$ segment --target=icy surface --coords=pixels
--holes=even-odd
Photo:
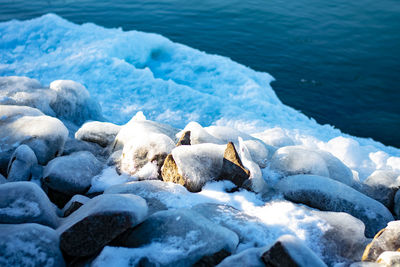
[[[282,104],[270,86],[273,79],[269,74],[254,71],[227,58],[208,54],[171,41],[159,35],[133,31],[125,32],[120,29],[107,29],[91,24],[76,25],[53,14],[49,14],[29,21],[12,21],[0,23],[0,76],[19,75],[37,79],[45,86],[57,79],[71,79],[84,85],[93,97],[99,100],[106,118],[115,123],[121,124],[127,122],[137,111],[143,111],[149,119],[171,124],[182,129],[189,121],[197,121],[204,126],[213,124],[231,126],[248,133],[264,132],[264,141],[269,145],[278,146],[295,144],[321,148],[330,152],[341,160],[349,167],[358,172],[361,181],[378,168],[399,168],[400,153],[398,149],[384,146],[369,139],[353,138],[328,125],[319,125],[299,112]],[[378,161],[373,155],[378,152],[387,154]],[[276,127],[275,133],[263,131]]]
[[[80,129],[75,133],[75,138],[84,141],[97,143],[102,146],[105,147],[113,142],[121,127],[117,125],[111,123],[95,121],[91,121],[93,122],[88,122],[82,125]]]
[[[7,171],[8,173],[7,177],[8,181],[25,181],[30,180],[32,175],[31,170],[33,166],[37,165],[37,159],[35,154],[29,146],[25,145],[20,145],[14,152],[10,160]]]

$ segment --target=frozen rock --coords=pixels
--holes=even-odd
[[[148,217],[142,224],[120,236],[117,244],[120,245],[134,248],[149,245],[154,242],[160,243],[166,246],[178,246],[187,256],[174,264],[179,266],[191,266],[205,256],[210,256],[223,250],[230,253],[234,252],[238,243],[238,236],[233,232],[212,222],[196,212],[189,210],[183,209],[181,210],[174,210],[160,211]]]
[[[121,126],[106,122],[92,121],[93,122],[88,122],[82,125],[80,129],[75,133],[75,138],[79,140],[96,143],[103,147],[106,147],[113,143],[115,138],[120,130]]]
[[[352,263],[349,267],[382,267],[382,265],[378,263],[374,262],[356,262]]]
[[[99,159],[101,160],[105,160],[108,156],[108,151],[99,145],[95,143],[88,142],[79,140],[74,138],[68,138],[64,146],[63,156],[69,155],[73,153],[83,151],[87,151],[91,153]]]
[[[102,115],[100,106],[97,102],[90,98],[90,94],[84,86],[79,83],[69,80],[59,80],[53,81],[50,85],[50,90],[54,91],[57,95],[55,100],[50,103],[51,108],[53,109],[57,117],[73,122],[77,125],[81,125],[83,123],[88,120],[102,120]]]
[[[330,153],[322,150],[317,150],[319,151],[316,151],[322,158],[325,162],[329,175],[330,178],[343,183],[349,186],[353,187],[355,182],[352,171],[341,161]]]
[[[176,146],[185,145],[191,145],[190,136],[191,136],[191,132],[189,131],[185,131],[182,135],[180,139],[179,139],[177,144],[176,145]]]
[[[394,202],[393,211],[396,217],[399,218],[400,218],[400,192],[398,189],[397,191],[394,198]]]
[[[271,239],[271,230],[261,221],[257,218],[249,215],[232,207],[227,205],[208,203],[204,203],[193,206],[192,209],[215,223],[227,228],[237,234],[240,242],[242,246],[249,247],[258,247],[265,244],[265,241]]]
[[[236,186],[241,187],[246,180],[250,178],[250,171],[245,168],[242,163],[238,153],[237,152],[233,143],[229,142],[226,147],[224,154],[222,168],[221,172],[218,179],[223,180],[229,180],[233,182]]]
[[[38,164],[36,156],[32,149],[26,145],[20,145],[14,152],[10,160],[7,171],[8,175],[7,177],[8,181],[27,181],[31,179],[32,175],[32,167]]]
[[[148,209],[145,200],[140,197],[128,194],[108,194],[95,197],[90,200],[75,212],[65,219],[61,226],[56,230],[60,236],[60,247],[67,255],[78,257],[84,257],[92,255],[99,251],[112,240],[129,228],[133,227],[143,221],[147,214]]]
[[[171,154],[166,158],[162,170],[162,177],[165,182],[172,182],[180,184],[186,187],[190,192],[199,192],[205,183],[218,178],[221,172],[223,163],[223,157],[225,146],[210,144],[197,144],[199,145],[183,146],[179,146],[173,149]]]
[[[164,210],[168,209],[167,204],[171,197],[171,195],[178,195],[182,197],[189,193],[186,188],[180,185],[173,183],[167,183],[162,181],[156,180],[146,180],[148,181],[133,182],[117,185],[112,186],[105,190],[104,194],[132,194],[137,195],[145,199],[148,205],[150,215],[158,211]]]
[[[86,193],[91,184],[92,177],[93,177],[101,172],[103,165],[100,161],[89,152],[85,151],[77,152],[70,155],[56,158],[49,162],[47,166],[44,169],[43,177],[42,181],[45,186],[53,191],[65,196],[65,198],[62,197],[58,200],[50,198],[55,201],[57,205],[62,207],[73,195]]]
[[[285,235],[280,237],[272,247],[262,254],[262,261],[268,266],[297,266],[302,267],[315,266],[313,267],[322,266],[326,266],[326,264],[309,248],[299,239],[291,235]]]
[[[221,267],[241,266],[252,267],[265,267],[265,265],[261,258],[262,255],[268,247],[257,247],[255,248],[250,248],[243,251],[239,253],[226,258],[218,265],[216,266]]]
[[[117,150],[112,153],[107,160],[107,165],[110,166],[119,166],[122,156],[122,150]]]
[[[8,183],[0,185],[0,223],[14,224],[23,223],[36,223],[45,225],[54,228],[58,226],[59,219],[56,214],[56,209],[41,188],[37,185],[31,182],[21,181],[23,182],[18,182]]]
[[[364,182],[363,193],[380,202],[385,205],[388,209],[392,210],[394,206],[394,197],[400,186],[400,176],[399,172],[383,170],[379,170],[372,173]]]
[[[7,179],[0,173],[0,185],[6,183],[7,183]]]
[[[190,131],[190,142],[192,145],[196,144],[200,144],[209,143],[218,144],[222,145],[228,143],[212,135],[204,128],[199,124],[199,123],[191,121],[193,122],[188,123],[183,130],[177,133],[176,136],[178,138],[182,136],[184,132]]]
[[[0,266],[45,266],[52,267],[65,266],[65,263],[59,247],[59,238],[55,230],[42,225],[31,223],[26,224],[0,224]]]
[[[385,266],[390,267],[388,266],[395,267],[400,266],[400,252],[396,251],[385,251],[378,257],[377,262],[378,263]]]
[[[261,140],[268,145],[279,148],[281,147],[290,146],[294,146],[295,144],[293,140],[287,135],[283,129],[276,127],[277,128],[273,128],[265,130],[264,132],[253,134],[253,136]]]
[[[313,175],[297,175],[284,178],[277,184],[277,188],[281,191],[285,198],[296,203],[301,203],[320,210],[327,211],[345,212],[348,213],[364,222],[366,228],[365,233],[367,237],[371,237],[386,225],[388,222],[393,220],[393,217],[384,205],[373,199],[368,197],[352,188],[330,178]]]
[[[38,160],[39,164],[45,165],[49,160],[62,153],[65,141],[68,135],[68,131],[61,121],[55,118],[46,116],[38,110],[33,108],[22,106],[10,106],[0,105],[0,140],[3,140],[0,143],[0,169],[5,170],[14,151],[19,145],[24,144],[28,145],[35,153]]]
[[[61,215],[62,213],[63,217],[67,217],[82,206],[91,199],[87,197],[82,195],[74,195],[71,199],[64,207],[61,211]]]
[[[362,261],[376,261],[381,254],[386,251],[397,251],[400,247],[400,221],[394,221],[388,223],[386,228],[382,229],[374,238],[371,243],[366,246],[364,253],[362,257]]]

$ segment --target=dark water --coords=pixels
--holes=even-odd
[[[107,27],[121,27],[126,30],[136,30],[159,33],[173,40],[207,52],[227,56],[256,70],[268,72],[276,78],[273,87],[283,102],[314,118],[321,124],[329,123],[352,135],[370,137],[385,144],[400,147],[400,0],[360,0],[356,1],[340,0],[258,0],[240,1],[210,0],[114,1],[82,0],[29,1],[25,0],[0,0],[0,21],[32,18],[50,12],[56,13],[69,20],[77,23],[92,22]]]

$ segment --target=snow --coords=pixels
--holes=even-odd
[[[109,167],[104,169],[103,169],[101,173],[92,178],[91,182],[91,186],[89,190],[89,193],[100,192],[102,192],[111,186],[114,185],[122,184],[131,181],[136,180],[135,178],[128,175],[124,174],[119,175],[116,170],[115,167]]]

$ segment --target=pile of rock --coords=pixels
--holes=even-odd
[[[158,262],[148,257],[130,257],[131,265],[226,266],[322,266],[335,264],[334,259],[347,263],[359,261],[366,242],[378,232],[373,241],[365,250],[362,260],[382,263],[388,266],[399,264],[400,243],[398,222],[392,222],[400,212],[399,174],[393,171],[379,171],[374,173],[363,183],[356,181],[348,167],[328,152],[304,148],[286,140],[277,140],[263,134],[251,136],[231,128],[216,126],[204,128],[193,121],[181,130],[137,116],[123,126],[101,121],[101,111],[83,86],[71,81],[55,81],[47,89],[34,80],[22,77],[0,77],[0,201],[0,266],[21,265],[58,266],[90,263],[101,266],[104,259],[100,253],[110,246],[125,247],[134,251],[157,245],[185,251],[185,257],[168,258]],[[278,236],[268,246],[257,244],[250,236],[266,236],[271,235],[262,221],[228,205],[219,205],[212,201],[175,210],[168,204],[172,196],[196,195],[208,182],[222,180],[230,184],[229,193],[246,190],[256,193],[258,198],[266,202],[274,197],[305,205],[303,208],[329,223],[330,227],[321,238],[322,257],[293,235]],[[93,179],[111,166],[120,174],[129,176],[134,182],[111,186],[103,192],[90,191]],[[274,183],[268,183],[263,171],[266,167],[275,177]],[[244,249],[243,245],[253,244]]]

